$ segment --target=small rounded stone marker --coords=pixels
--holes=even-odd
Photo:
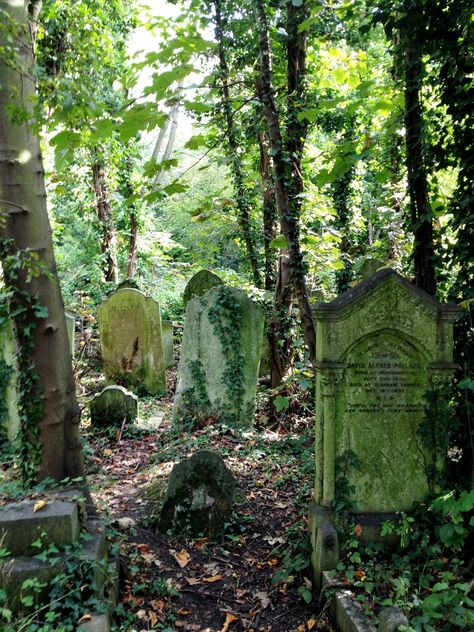
[[[389,607],[382,610],[379,616],[379,621],[378,632],[397,632],[400,628],[400,626],[408,626],[409,624],[407,617],[403,613],[398,607],[392,606],[394,607]]]

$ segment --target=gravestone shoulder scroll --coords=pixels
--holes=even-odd
[[[222,285],[223,281],[214,273],[206,269],[202,269],[190,278],[185,288],[183,296],[184,305],[186,306],[188,302],[194,298],[201,296],[214,287]]]
[[[262,308],[248,297],[242,290],[219,285],[202,296],[191,300],[187,306],[178,373],[178,380],[173,415],[173,426],[178,429],[184,424],[196,425],[221,421],[250,426],[253,419],[264,324],[264,314]]]
[[[336,476],[343,468],[355,513],[375,516],[410,510],[414,502],[422,502],[432,493],[435,482],[434,472],[443,470],[446,455],[441,440],[432,442],[424,440],[420,428],[425,422],[426,393],[450,381],[455,367],[453,363],[453,323],[459,314],[456,305],[443,305],[389,269],[383,269],[330,303],[316,305],[314,310],[317,354],[316,361],[316,448],[315,503],[329,508],[336,497]]]
[[[166,392],[166,378],[161,323],[160,308],[158,303],[138,290],[131,288],[124,288],[116,291],[107,298],[98,308],[98,321],[104,372],[107,382],[118,384],[133,388],[144,387],[152,394]]]

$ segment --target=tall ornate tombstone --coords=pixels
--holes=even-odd
[[[172,321],[166,320],[162,320],[162,327],[163,345],[165,360],[165,364],[166,368],[171,368],[175,364],[174,355],[173,330],[173,326]]]
[[[343,482],[348,498],[368,539],[375,535],[375,526],[395,512],[409,510],[415,501],[424,501],[432,493],[437,472],[443,471],[446,454],[442,441],[436,435],[437,420],[429,420],[424,416],[427,392],[449,383],[455,368],[453,361],[453,322],[457,319],[458,309],[455,305],[442,305],[392,270],[384,268],[330,303],[318,303],[314,309],[316,328],[316,445],[315,502],[310,511],[311,534],[314,548],[318,525],[327,520],[329,511],[338,496],[338,483]],[[375,525],[372,532],[369,525]]]
[[[145,296],[141,291],[131,288],[124,288],[116,291],[107,298],[98,308],[98,321],[104,372],[107,382],[136,388],[142,386],[152,393],[166,392],[165,358],[164,357],[159,304],[151,298]]]
[[[186,306],[189,300],[201,296],[214,287],[224,284],[223,281],[214,273],[206,269],[202,269],[191,277],[185,288],[183,296],[184,305]]]
[[[10,442],[12,442],[20,429],[20,420],[18,410],[18,403],[16,385],[17,368],[15,342],[12,324],[9,320],[0,320],[0,424],[3,428]]]
[[[242,290],[219,285],[201,296],[188,302],[187,307],[178,373],[178,381],[173,416],[173,424],[176,429],[184,424],[188,425],[221,421],[249,426],[253,418],[264,323],[264,313],[260,306],[249,298]]]

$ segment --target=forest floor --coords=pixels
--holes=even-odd
[[[214,632],[237,632],[248,630],[271,632],[304,632],[308,630],[333,630],[324,608],[320,608],[312,596],[306,516],[313,479],[313,447],[312,418],[300,419],[297,435],[282,429],[243,432],[209,426],[192,434],[172,435],[169,431],[172,401],[171,397],[165,399],[145,398],[140,401],[142,424],[119,433],[87,433],[86,456],[93,497],[99,509],[112,527],[112,538],[120,544],[121,567],[121,594],[116,616],[116,630],[186,630]],[[156,529],[156,515],[171,469],[176,462],[203,447],[217,450],[235,476],[237,489],[232,516],[220,542],[210,542],[205,538],[193,538],[160,533]],[[174,387],[175,374],[170,376],[170,393]]]

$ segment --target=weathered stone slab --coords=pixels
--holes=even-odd
[[[20,598],[30,596],[38,603],[41,603],[48,595],[50,588],[49,583],[60,570],[61,566],[61,562],[58,557],[54,563],[39,560],[32,557],[20,556],[22,557],[6,558],[0,572],[0,579],[2,587],[7,597],[8,606],[12,611],[20,610],[22,603]],[[23,588],[23,583],[28,580],[37,580],[42,586],[36,586],[27,588]]]
[[[173,415],[173,426],[178,428],[184,423],[190,425],[218,421],[251,425],[253,418],[264,323],[264,311],[241,290],[224,286],[211,289],[202,296],[189,302],[187,307],[178,374],[178,380]]]
[[[102,390],[100,393],[95,394],[89,403],[91,422],[94,425],[118,425],[119,427],[124,423],[132,423],[137,419],[138,413],[138,398],[131,392],[121,386],[111,385]]]
[[[131,388],[144,387],[152,394],[166,392],[166,378],[159,304],[138,290],[131,288],[124,288],[113,293],[98,307],[98,320],[104,371],[107,381]]]
[[[0,424],[5,430],[9,441],[12,442],[20,430],[20,420],[18,410],[18,400],[16,387],[17,371],[16,353],[13,329],[11,322],[0,312]]]
[[[160,515],[159,529],[165,532],[169,529],[175,532],[185,531],[193,535],[203,535],[213,538],[219,537],[223,532],[224,524],[231,514],[235,485],[234,477],[218,454],[209,450],[200,450],[187,459],[182,461],[174,466],[169,479],[167,490]]]
[[[13,556],[32,556],[38,554],[39,548],[31,546],[39,537],[46,548],[50,543],[58,546],[66,544],[72,544],[77,538],[80,528],[77,503],[59,500],[47,501],[46,505],[35,512],[34,507],[37,500],[29,500],[0,507],[0,541],[3,547]]]
[[[380,612],[379,621],[378,632],[398,632],[403,625],[404,630],[409,626],[409,622],[407,618],[399,608],[394,606],[385,608]]]
[[[165,364],[166,368],[171,368],[175,363],[174,353],[173,332],[173,325],[172,321],[166,320],[162,320],[162,327],[163,345],[165,360]]]
[[[440,304],[390,269],[383,269],[330,303],[316,305],[314,312],[317,338],[316,427],[316,466],[315,501],[329,508],[336,497],[336,472],[344,470],[346,488],[352,489],[350,496],[356,514],[379,514],[409,510],[415,501],[424,501],[434,488],[433,469],[440,473],[444,469],[445,450],[434,422],[425,432],[435,439],[434,444],[423,440],[420,428],[423,423],[427,392],[449,382],[455,367],[452,363],[453,341],[452,330],[458,311],[457,306]]]
[[[362,609],[361,605],[352,598],[349,590],[337,590],[331,598],[331,612],[336,621],[337,630],[340,632],[376,632],[375,627],[370,624]],[[322,576],[322,582],[323,588],[327,588],[331,586],[332,578],[330,571],[323,571]]]
[[[67,331],[70,348],[71,353],[71,357],[74,358],[75,354],[75,316],[70,312],[65,312],[66,324]]]
[[[191,277],[185,288],[183,296],[184,305],[186,306],[191,299],[201,296],[214,287],[224,284],[223,281],[215,274],[209,270],[203,269]]]

